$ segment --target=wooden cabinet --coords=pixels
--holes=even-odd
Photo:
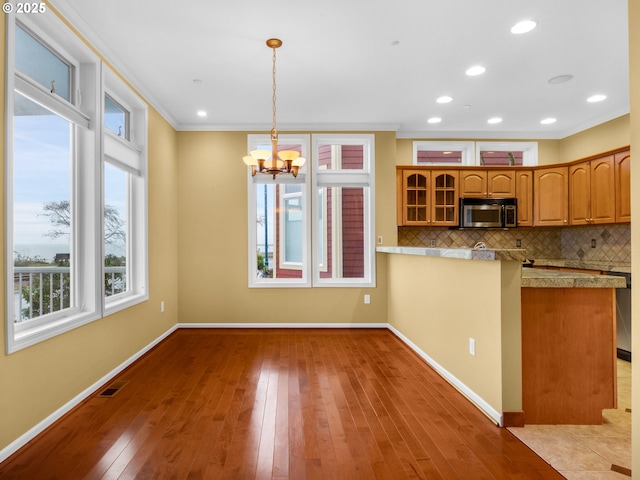
[[[402,170],[402,216],[401,225],[429,225],[430,217],[429,205],[430,183],[430,171]]]
[[[519,170],[515,172],[515,197],[517,198],[518,226],[533,226],[533,170]]]
[[[562,226],[568,224],[568,167],[555,167],[534,170],[534,225],[539,226]]]
[[[398,197],[398,202],[401,208],[398,213],[398,224],[406,226],[453,226],[458,225],[458,170],[432,170],[404,169],[398,171],[398,183],[401,193]]]
[[[484,170],[460,170],[460,197],[487,197],[487,172]]]
[[[615,221],[622,223],[631,222],[631,200],[630,173],[631,163],[630,151],[625,151],[614,154],[615,200]]]
[[[511,198],[515,197],[515,170],[490,169],[492,170],[460,170],[460,197],[482,197]]]
[[[616,194],[615,190],[614,155],[609,155],[604,157],[572,165],[569,168],[569,224],[576,225],[611,223],[615,223],[615,202]]]

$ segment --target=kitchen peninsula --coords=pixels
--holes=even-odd
[[[522,267],[526,252],[522,249],[503,249],[378,247],[377,252],[385,254],[389,278],[389,320],[391,328],[431,365],[498,424],[506,426],[540,423],[602,423],[601,410],[615,405],[615,288],[623,287],[620,278]]]

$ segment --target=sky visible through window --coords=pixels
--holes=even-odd
[[[19,94],[15,95],[16,114],[14,118],[14,165],[13,169],[14,207],[14,251],[23,256],[33,257],[38,256],[50,262],[57,253],[70,253],[70,244],[68,234],[53,239],[48,235],[52,230],[52,225],[48,217],[44,215],[44,205],[48,202],[70,201],[72,169],[71,164],[72,124],[43,108]],[[124,182],[116,179],[104,187],[111,192],[110,200],[113,207],[123,214],[126,210],[126,192]],[[124,253],[124,246],[112,246],[112,253],[120,255]]]

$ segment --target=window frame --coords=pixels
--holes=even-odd
[[[375,212],[375,134],[312,134],[313,165],[312,184],[312,191],[317,192],[319,188],[328,188],[332,187],[341,188],[347,187],[363,188],[363,238],[364,274],[363,278],[321,278],[322,266],[315,263],[315,255],[312,255],[313,261],[312,269],[313,275],[312,286],[317,287],[376,287]],[[318,162],[319,157],[318,153],[320,145],[344,146],[355,145],[363,145],[363,170],[342,169],[322,170]],[[313,253],[320,244],[327,247],[327,241],[320,243],[318,236],[319,232],[315,228],[312,238]],[[314,223],[319,217],[319,206],[317,201],[312,201],[312,216]]]
[[[307,161],[300,169],[296,178],[289,174],[277,175],[275,179],[268,175],[258,173],[252,177],[250,171],[247,167],[248,231],[248,288],[303,288],[311,286],[310,275],[310,204],[309,200],[310,182],[308,154],[309,150],[309,135],[279,134],[279,143],[283,145],[301,145],[301,156],[307,158]],[[257,217],[256,204],[257,200],[256,185],[263,184],[302,184],[302,194],[303,204],[302,208],[303,222],[302,229],[303,233],[302,246],[303,244],[302,264],[300,268],[302,274],[302,278],[258,278],[256,274],[257,270]],[[271,144],[270,134],[248,134],[247,139],[247,145],[248,151]],[[274,254],[280,256],[278,249],[274,247]],[[274,264],[278,264],[279,260],[277,258]]]
[[[474,142],[464,141],[413,141],[413,165],[436,166],[474,166]],[[461,151],[461,164],[455,164],[444,162],[418,162],[418,152],[423,150],[434,151]]]
[[[476,150],[475,161],[478,166],[482,166],[481,163],[480,152],[491,150],[494,151],[523,151],[523,161],[522,166],[534,166],[538,165],[538,142],[476,142]],[[509,168],[509,165],[495,165],[495,167]]]
[[[6,331],[5,341],[6,353],[10,354],[94,321],[148,299],[147,152],[148,106],[116,74],[108,70],[94,52],[48,8],[45,13],[28,16],[7,15],[6,32],[5,193]],[[70,212],[72,217],[71,246],[71,308],[43,315],[18,326],[14,321],[14,188],[14,97],[16,91],[72,124],[72,134]],[[114,151],[127,153],[117,167],[127,169],[134,184],[130,189],[131,250],[133,254],[130,268],[135,289],[128,295],[115,295],[107,302],[104,293],[103,172],[105,157],[105,145],[112,156]],[[34,80],[15,69],[15,47],[17,22],[55,55],[74,66],[70,102],[44,88]],[[109,140],[104,133],[104,101],[105,87],[115,99],[132,108],[130,122],[131,142],[113,135],[116,141]]]
[[[127,227],[126,265],[127,291],[111,296],[102,295],[102,316],[107,316],[142,302],[148,300],[148,180],[147,176],[148,162],[147,148],[148,126],[148,108],[145,102],[110,69],[103,64],[101,73],[102,83],[100,103],[103,107],[100,111],[100,130],[102,134],[102,151],[100,156],[103,167],[107,163],[125,172],[127,176]],[[128,139],[123,136],[118,136],[104,125],[104,100],[107,95],[128,112]],[[101,277],[103,283],[106,271],[104,260],[105,245],[103,232],[101,239]],[[102,184],[101,218],[104,217],[104,188]]]

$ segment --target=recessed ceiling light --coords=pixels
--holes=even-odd
[[[427,119],[428,123],[433,124],[439,123],[443,120],[441,118],[437,117],[433,117],[431,118]]]
[[[466,75],[471,76],[475,76],[483,74],[486,70],[486,68],[482,66],[473,66],[466,70]]]
[[[550,78],[548,81],[549,84],[560,84],[565,83],[573,79],[573,75],[569,74],[563,74]]]
[[[437,102],[443,104],[451,102],[454,99],[450,96],[445,95],[440,97],[436,100]]]
[[[556,122],[557,120],[554,118],[547,118],[540,121],[540,123],[544,125],[552,124]]]
[[[205,117],[207,116],[207,112],[203,110],[199,110],[197,113],[198,116],[201,117]]]
[[[527,20],[516,23],[511,29],[511,33],[516,34],[521,34],[529,32],[534,29],[537,25],[536,21],[530,20]]]
[[[607,98],[606,95],[601,94],[597,94],[587,98],[587,102],[592,103],[599,102],[604,100]]]
[[[494,118],[490,118],[488,121],[489,124],[497,124],[502,122],[502,118],[498,117],[492,117]]]

